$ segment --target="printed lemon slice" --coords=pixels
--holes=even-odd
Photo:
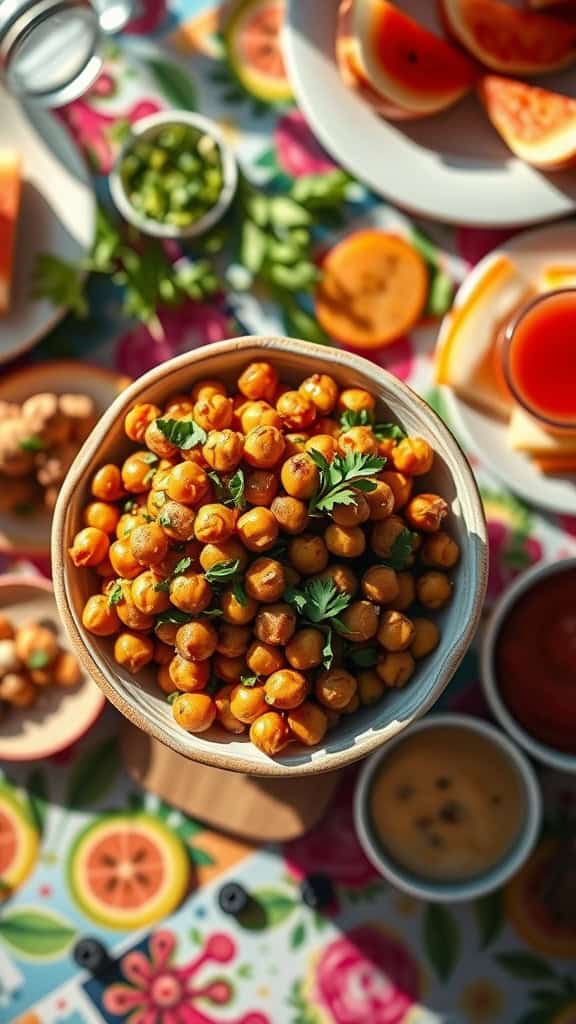
[[[146,814],[109,815],[90,825],[80,834],[70,852],[68,863],[68,879],[71,891],[80,908],[92,920],[109,928],[128,931],[149,925],[172,913],[186,893],[189,879],[189,861],[183,842],[161,822]]]
[[[25,807],[6,784],[0,783],[0,902],[12,894],[25,880],[33,869],[38,854],[39,838]]]

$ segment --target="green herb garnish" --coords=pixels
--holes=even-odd
[[[121,602],[123,597],[122,586],[121,581],[117,580],[112,586],[108,594],[108,605],[113,606]]]
[[[171,580],[187,571],[187,570],[192,564],[193,559],[189,556],[185,556],[178,561],[171,573],[168,577],[154,586],[154,591],[159,591],[168,592]]]
[[[240,580],[237,579],[232,582],[232,592],[238,604],[244,607],[248,604],[248,598],[246,594],[243,586]]]
[[[172,705],[180,694],[181,691],[176,690],[171,693],[167,695],[166,699],[169,704]]]
[[[340,417],[340,421],[343,431],[358,426],[368,426],[372,428],[375,435],[378,439],[391,438],[397,441],[403,440],[407,435],[397,424],[390,422],[377,423],[373,413],[369,410],[364,409],[360,410],[345,410]]]
[[[252,687],[258,684],[260,678],[256,675],[241,675],[240,680],[241,684],[248,687]]]
[[[158,427],[165,437],[179,449],[186,451],[205,443],[207,438],[207,432],[192,420],[159,419],[156,421]]]
[[[36,435],[32,435],[19,441],[19,446],[22,450],[34,453],[44,450],[45,444],[41,437]]]
[[[217,472],[213,471],[208,472],[208,476],[214,486],[216,499],[226,505],[231,505],[239,509],[245,508],[246,503],[244,498],[245,482],[244,470],[238,468],[226,484],[222,479]]]
[[[27,667],[32,670],[45,668],[49,663],[50,659],[48,653],[42,650],[38,650],[32,652],[27,661]]]
[[[168,512],[165,510],[160,513],[158,518],[158,522],[161,526],[169,528],[172,526],[172,521]]]
[[[205,576],[209,583],[217,584],[232,580],[238,573],[240,566],[240,560],[236,559],[215,564],[205,572]]]
[[[333,625],[337,620],[337,616],[346,609],[352,600],[352,596],[339,590],[332,580],[315,578],[306,582],[302,588],[288,587],[284,593],[284,600],[293,607],[302,618],[315,625],[330,620]]]
[[[347,660],[351,662],[354,667],[361,668],[370,668],[376,666],[378,659],[378,651],[376,647],[369,647],[361,648],[351,647],[346,654]]]
[[[400,571],[404,569],[409,559],[413,553],[413,546],[416,535],[407,528],[404,528],[395,539],[391,547],[389,556],[383,560],[385,564],[396,571]]]
[[[195,617],[172,607],[156,616],[155,629],[160,625],[167,624],[173,624],[182,625],[191,621]]]
[[[376,488],[375,480],[366,479],[381,471],[387,461],[380,456],[357,452],[347,453],[344,457],[337,453],[330,464],[319,452],[312,450],[308,452],[320,471],[320,487],[310,501],[309,508],[310,512],[331,512],[336,505],[353,505],[356,500],[355,491],[367,493]]]

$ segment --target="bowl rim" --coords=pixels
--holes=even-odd
[[[121,146],[109,174],[110,191],[114,202],[122,217],[143,233],[155,237],[167,239],[190,238],[197,237],[210,229],[220,220],[231,204],[238,184],[238,165],[233,151],[216,122],[202,115],[188,111],[175,109],[159,111],[141,118],[131,126],[130,135]],[[120,172],[121,163],[132,147],[136,139],[154,131],[163,125],[179,123],[197,128],[214,139],[219,149],[222,163],[223,183],[217,201],[197,220],[185,228],[161,223],[139,213],[129,201]]]
[[[64,744],[60,743],[47,746],[33,755],[27,754],[23,755],[0,753],[0,759],[8,763],[18,763],[33,762],[54,756],[69,748],[79,741],[95,723],[101,715],[106,703],[105,694],[100,693],[101,700],[95,701],[94,709],[89,717],[78,724],[77,730]],[[42,591],[55,597],[54,584],[46,577],[29,573],[10,573],[0,575],[0,591],[13,586],[21,586]],[[0,604],[0,611],[5,607]],[[58,611],[57,602],[54,603]]]
[[[375,750],[385,742],[379,729],[341,749],[320,754],[302,764],[289,764],[272,759],[255,762],[249,758],[222,752],[218,743],[209,750],[198,750],[192,755],[187,747],[144,716],[118,693],[85,645],[73,612],[67,584],[70,568],[63,554],[66,547],[66,517],[71,496],[84,480],[84,463],[97,455],[102,442],[115,427],[120,416],[146,392],[169,376],[196,366],[200,377],[203,362],[234,353],[250,352],[249,359],[256,359],[256,351],[273,360],[277,352],[298,358],[305,355],[324,366],[329,362],[343,371],[348,369],[404,395],[433,422],[436,436],[458,466],[466,484],[466,499],[479,543],[475,543],[471,556],[473,590],[468,597],[469,615],[451,644],[443,669],[438,673],[435,685],[413,715],[418,718],[425,714],[440,696],[455,672],[471,642],[480,620],[487,583],[488,553],[486,522],[479,490],[470,466],[458,442],[436,412],[406,384],[382,368],[352,352],[318,345],[293,338],[258,335],[237,337],[188,351],[154,368],[135,381],[118,396],[101,418],[74,461],[61,488],[53,516],[52,537],[52,567],[56,600],[75,652],[83,665],[114,705],[136,726],[185,757],[214,767],[238,771],[253,775],[281,777],[311,775],[344,767]],[[389,726],[395,734],[403,732],[408,723],[397,720]]]
[[[376,869],[395,886],[412,896],[432,902],[463,902],[482,896],[499,888],[517,871],[530,855],[538,839],[542,816],[542,796],[535,771],[526,756],[500,728],[475,716],[453,712],[432,713],[412,724],[364,762],[356,786],[354,796],[354,822],[358,837],[365,854]],[[439,727],[462,728],[475,732],[491,741],[513,764],[521,779],[525,794],[525,820],[512,850],[484,875],[454,882],[420,880],[395,862],[374,839],[369,824],[368,799],[374,775],[382,762],[395,747],[414,734]]]
[[[480,651],[480,675],[483,692],[492,713],[501,726],[528,754],[547,766],[568,773],[576,773],[576,755],[557,750],[534,737],[515,719],[504,702],[500,693],[494,663],[494,654],[496,642],[501,628],[512,608],[522,594],[529,590],[541,579],[576,567],[576,555],[564,559],[553,561],[548,560],[540,561],[517,577],[500,596],[494,605],[483,632]]]

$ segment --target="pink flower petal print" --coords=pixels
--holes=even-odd
[[[170,960],[173,954],[176,945],[176,941],[173,933],[166,930],[162,930],[153,934],[149,941],[149,947],[152,965],[155,969],[164,968]]]
[[[475,265],[488,253],[505,242],[518,231],[512,228],[506,229],[489,229],[466,227],[460,227],[457,231],[457,249],[461,257],[471,265]]]
[[[144,997],[141,990],[132,987],[124,984],[116,984],[107,989],[103,997],[103,1004],[108,1012],[115,1015],[126,1015],[128,1012],[136,1007],[141,1007],[143,1003]]]
[[[116,366],[123,373],[134,378],[180,353],[216,341],[222,340],[231,335],[231,320],[221,309],[202,303],[188,302],[179,307],[162,311],[159,316],[164,333],[163,337],[158,340],[153,337],[145,325],[140,324],[125,333],[118,341],[116,352]]]
[[[124,975],[132,984],[141,989],[146,989],[149,985],[154,975],[150,962],[144,954],[138,951],[135,951],[126,955],[122,961],[122,971]]]
[[[368,359],[387,370],[399,379],[404,381],[409,380],[414,368],[414,356],[410,337],[404,337],[381,349],[372,351],[368,350],[357,353]]]
[[[288,174],[294,177],[298,177],[310,174],[321,174],[334,169],[335,165],[322,148],[309,127],[302,113],[296,109],[280,117],[274,133],[274,140],[279,166]]]
[[[235,944],[228,936],[222,933],[215,933],[209,937],[206,943],[205,950],[205,958],[222,963],[229,962],[233,957],[235,953]]]
[[[157,31],[167,17],[167,5],[166,0],[141,0],[136,6],[136,17],[130,21],[125,31],[131,34],[146,35]]]

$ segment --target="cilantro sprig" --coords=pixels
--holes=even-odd
[[[406,527],[398,534],[391,547],[390,554],[382,561],[389,567],[397,571],[405,569],[408,562],[413,553],[416,535]]]
[[[403,440],[407,435],[398,424],[391,422],[376,422],[374,415],[370,410],[363,409],[361,410],[345,410],[340,417],[340,423],[343,431],[358,426],[370,426],[378,439],[391,438],[397,441]]]
[[[319,469],[320,477],[320,484],[316,493],[311,499],[309,505],[310,512],[331,512],[336,505],[351,505],[355,503],[356,497],[355,492],[369,493],[377,487],[375,481],[368,478],[380,472],[385,465],[387,459],[372,454],[356,452],[349,452],[344,455],[336,454],[330,464],[319,451],[310,450],[309,454]]]
[[[168,592],[170,587],[170,583],[173,579],[187,571],[192,564],[193,560],[190,556],[185,556],[177,562],[169,576],[163,580],[154,585],[154,590],[157,591]]]
[[[346,627],[338,617],[350,604],[352,596],[339,590],[332,580],[324,580],[317,578],[306,582],[302,588],[288,587],[284,593],[284,599],[297,613],[305,621],[321,629],[324,634],[324,643],[322,654],[324,668],[330,668],[333,660],[333,632],[346,633]]]
[[[226,505],[234,507],[241,510],[246,507],[245,492],[245,475],[242,469],[239,467],[226,483],[217,472],[211,471],[207,474],[214,487],[216,499]]]
[[[116,580],[110,589],[108,593],[108,605],[113,606],[121,602],[123,597],[122,584],[120,580]]]
[[[167,440],[181,450],[187,451],[205,443],[207,439],[207,432],[202,428],[193,420],[179,420],[168,418],[170,419],[158,419],[157,422],[158,427]]]
[[[244,606],[249,602],[239,577],[240,565],[240,561],[236,559],[215,564],[205,572],[205,576],[209,583],[216,586],[224,584],[231,584],[233,594],[239,604]]]

